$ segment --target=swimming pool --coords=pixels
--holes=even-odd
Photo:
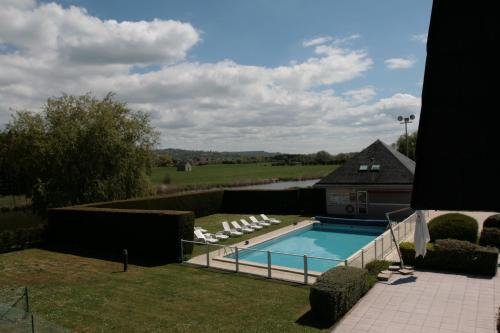
[[[315,223],[311,225],[250,247],[239,251],[239,260],[252,262],[267,265],[268,255],[267,251],[272,251],[271,264],[302,270],[304,267],[304,255],[308,255],[308,269],[311,271],[323,272],[335,266],[340,262],[346,259],[385,231],[385,226],[336,225],[338,224]],[[310,258],[311,257],[318,257],[325,258],[336,259],[339,261]],[[300,256],[293,256],[273,252],[278,252],[298,255]],[[235,259],[235,253],[225,257]]]

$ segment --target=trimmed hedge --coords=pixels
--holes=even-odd
[[[319,276],[314,284],[311,286],[309,299],[312,313],[318,320],[331,321],[335,322],[339,319],[356,304],[356,303],[370,288],[368,280],[368,270],[343,266],[331,269]]]
[[[223,202],[221,210],[222,213],[251,213],[256,214],[260,213],[273,214],[324,214],[326,210],[325,190],[312,188],[294,188],[296,189],[274,190],[224,190]]]
[[[497,271],[498,253],[498,249],[490,247],[483,247],[470,242],[451,239],[445,239],[441,240],[437,240],[435,244],[427,243],[427,253],[425,257],[420,256],[415,259],[415,244],[406,242],[400,244],[401,253],[405,264],[425,269],[439,270],[463,273],[468,273],[480,275],[495,276]]]
[[[134,210],[82,207],[70,207],[49,210],[48,223],[48,238],[51,244],[74,250],[84,250],[120,253],[124,249],[128,249],[131,256],[162,259],[168,261],[175,261],[180,259],[180,239],[193,240],[194,216],[192,212],[178,211],[160,211]],[[184,253],[189,255],[192,251],[192,247],[184,246]]]
[[[483,228],[500,228],[500,214],[496,214],[489,217],[485,220],[483,224]]]
[[[101,203],[85,205],[82,207],[112,208],[119,209],[161,210],[188,211],[193,211],[196,217],[201,217],[218,213],[221,209],[224,192],[223,190],[217,190],[213,191],[208,191],[192,193],[181,193],[136,199],[125,200]]]
[[[434,242],[439,239],[454,239],[472,242],[474,243],[477,241],[478,233],[478,222],[473,218],[466,215],[455,213],[450,213],[439,216],[431,220],[428,225],[431,242]]]
[[[492,246],[497,248],[500,249],[500,228],[490,228],[486,227],[482,229],[479,241],[479,244],[483,246]]]
[[[299,204],[298,189],[289,189],[287,190],[224,190],[223,204],[221,212],[226,213],[247,213],[286,214],[293,214],[298,212]]]

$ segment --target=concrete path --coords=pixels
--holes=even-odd
[[[414,276],[404,276],[398,275],[387,284],[378,283],[343,319],[334,329],[334,333],[383,332],[387,333],[398,332],[421,332],[430,333],[439,332],[496,333],[496,314],[500,305],[500,279],[498,275],[492,279],[469,277],[462,275],[436,273],[418,271]]]

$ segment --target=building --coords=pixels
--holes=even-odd
[[[383,218],[385,213],[410,206],[412,188],[415,166],[415,162],[399,152],[394,148],[385,144],[381,141],[377,140],[317,183],[314,187],[325,188],[326,196],[327,214],[344,216],[346,215]]]
[[[176,164],[177,171],[179,171],[190,172],[192,169],[192,164],[188,161],[182,161]]]

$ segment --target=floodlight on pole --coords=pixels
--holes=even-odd
[[[405,125],[405,129],[406,147],[406,156],[409,156],[408,134],[408,130],[407,129],[408,123],[413,123],[411,122],[415,119],[415,115],[412,114],[408,117],[398,116],[397,120],[401,123],[399,124],[403,124]]]

